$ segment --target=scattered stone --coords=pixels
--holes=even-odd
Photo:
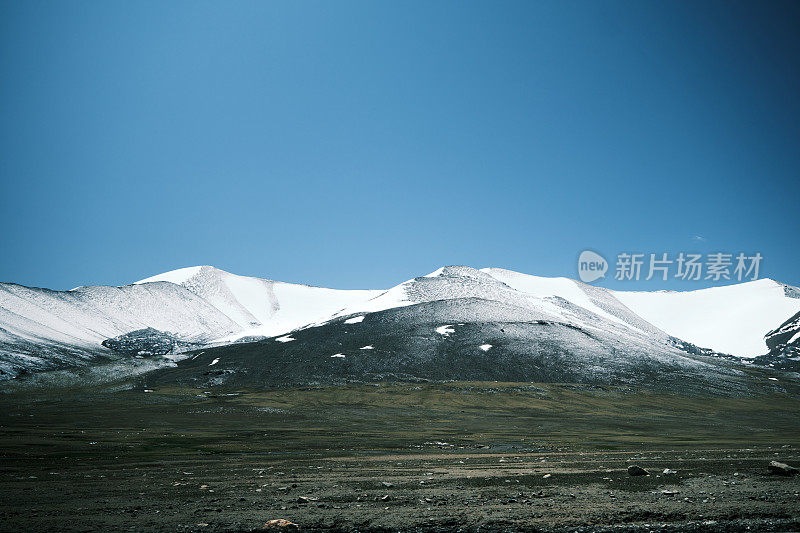
[[[389,488],[393,487],[394,485],[392,483],[383,481],[385,482],[381,482],[382,486]]]
[[[771,461],[768,467],[771,473],[784,476],[792,476],[798,474],[798,469],[781,462],[775,461]]]
[[[649,471],[648,471],[641,467],[637,465],[630,465],[627,470],[629,475],[634,476],[646,476],[650,475]]]
[[[547,473],[549,474],[546,474],[542,477],[545,479],[547,479],[551,477],[551,474]]]
[[[677,474],[677,471],[667,468],[666,467],[663,471],[663,475],[666,476],[671,476]]]
[[[390,501],[392,499],[390,495],[389,496],[388,494],[381,497],[381,501]]]
[[[668,490],[664,490],[663,489],[662,494],[668,496],[673,496],[677,494],[678,492],[679,491]]]
[[[303,504],[309,503],[310,501],[311,500],[307,497],[303,496],[299,496],[296,501],[296,503]]]

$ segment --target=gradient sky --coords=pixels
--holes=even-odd
[[[0,3],[0,280],[66,290],[80,284],[123,284],[182,266],[209,264],[240,274],[344,288],[387,287],[445,265],[499,266],[537,275],[577,277],[576,256],[588,247],[613,260],[617,252],[761,252],[762,275],[800,286],[800,4],[772,2],[439,2],[197,2],[39,2],[27,0]],[[616,282],[609,278],[599,285],[624,289],[701,288],[712,282]]]

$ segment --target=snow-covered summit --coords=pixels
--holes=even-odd
[[[379,295],[384,291],[358,290],[338,290],[276,281],[254,277],[237,275],[211,266],[196,266],[175,270],[136,282],[142,284],[165,281],[180,285],[204,299],[241,327],[240,332],[219,340],[224,341],[246,336],[275,336],[329,316],[344,307]]]
[[[198,274],[204,269],[209,269],[220,270],[206,264],[205,266],[196,266],[181,268],[160,274],[136,282],[133,284],[140,284],[152,282],[164,281],[178,284],[182,284]]]

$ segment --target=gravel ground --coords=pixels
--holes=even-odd
[[[0,395],[0,531],[252,531],[277,518],[288,520],[308,531],[800,531],[800,477],[771,476],[767,467],[772,459],[800,467],[800,433],[797,428],[798,400],[786,394],[753,398],[694,398],[547,384],[455,383],[426,385],[406,384],[270,391],[206,392],[190,389],[145,391],[74,390]],[[650,475],[629,476],[628,465],[642,466]]]
[[[566,529],[581,531],[731,531],[743,530],[782,531],[800,530],[800,477],[769,476],[765,465],[775,457],[798,464],[800,455],[791,450],[699,450],[692,452],[565,452],[516,454],[439,449],[421,453],[344,455],[340,452],[259,456],[222,454],[140,461],[117,460],[111,456],[84,460],[51,458],[5,462],[0,475],[3,497],[0,506],[0,531],[89,531],[112,530],[149,531],[248,531],[264,525],[268,520],[284,518],[308,530],[353,531],[506,531]],[[634,463],[651,471],[649,476],[631,477],[625,468]],[[678,471],[672,476],[660,474],[665,467]]]

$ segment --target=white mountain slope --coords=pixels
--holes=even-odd
[[[104,340],[148,327],[178,333],[186,341],[200,344],[231,334],[239,329],[237,325],[199,296],[178,285],[162,282],[138,286],[111,287],[101,286],[79,287],[70,291],[54,291],[11,284],[0,284],[0,377],[12,377],[21,371],[42,370],[85,363],[111,352],[101,345]]]
[[[154,282],[166,281],[180,285],[204,299],[242,328],[233,334],[217,340],[221,342],[232,341],[245,336],[275,336],[328,317],[344,307],[368,300],[385,292],[380,290],[339,290],[287,283],[258,278],[237,275],[209,266],[199,266],[180,269],[145,279],[135,283],[147,285]]]
[[[568,278],[549,278],[535,276],[498,268],[486,268],[482,270],[496,279],[505,283],[518,291],[541,298],[562,298],[577,306],[606,319],[624,326],[637,332],[659,336],[664,336],[665,332],[657,328],[632,312],[605,289],[596,287]]]
[[[800,292],[795,288],[767,279],[738,284],[685,292],[669,291],[647,292],[607,291],[639,316],[672,335],[693,344],[736,356],[749,358],[764,354],[768,351],[764,336],[800,310]]]
[[[121,287],[93,286],[79,287],[69,291],[54,291],[11,284],[0,284],[0,325],[7,333],[29,341],[52,341],[82,347],[95,347],[103,340],[135,330],[150,327],[164,331],[179,332],[186,340],[205,342],[233,332],[238,327],[197,295],[179,286],[169,283],[155,283],[141,286],[131,285]]]
[[[622,335],[647,335],[667,341],[668,335],[635,315],[605,291],[565,278],[544,278],[493,268],[480,270],[463,266],[451,266],[438,269],[430,274],[407,281],[370,300],[346,307],[335,314],[334,318],[389,309],[427,302],[468,298],[477,298],[511,305],[525,311],[525,315],[531,317],[530,312],[535,312],[541,320],[556,321],[590,329],[612,330]]]

